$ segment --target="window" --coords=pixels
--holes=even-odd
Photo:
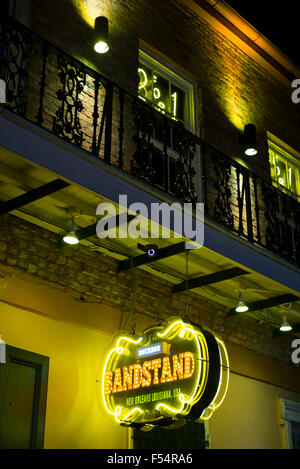
[[[281,416],[283,423],[285,427],[286,441],[287,449],[300,449],[300,402],[296,402],[285,399],[280,399],[281,407]]]
[[[192,82],[177,71],[172,70],[170,66],[149,52],[144,49],[139,52],[139,64],[138,71],[140,80],[138,90],[139,97],[153,106],[159,111],[171,118],[181,122],[191,131],[195,131],[194,112],[194,86]]]
[[[193,82],[144,48],[139,51],[139,63],[137,68],[139,76],[138,94],[139,98],[136,108],[135,119],[138,132],[135,138],[139,143],[132,169],[133,174],[168,193],[180,198],[188,198],[195,199],[200,192],[199,185],[200,178],[193,182],[193,174],[199,174],[199,160],[198,156],[199,146],[191,134],[195,134],[195,113],[194,86]],[[183,183],[182,169],[184,163],[191,176],[190,180],[187,184]],[[150,106],[156,110],[152,112]]]
[[[11,17],[27,26],[29,26],[30,16],[31,4],[31,0],[5,0],[6,9],[8,13]]]
[[[300,202],[300,161],[296,159],[293,155],[289,153],[277,144],[270,140],[269,141],[269,157],[271,173],[271,177],[274,185],[284,192],[295,198],[296,197]]]

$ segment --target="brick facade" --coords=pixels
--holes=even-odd
[[[169,63],[193,79],[198,90],[198,131],[205,140],[233,158],[238,158],[243,164],[256,173],[266,178],[270,177],[269,170],[267,140],[267,130],[277,136],[296,150],[300,152],[300,139],[298,125],[300,114],[300,107],[292,103],[290,86],[284,86],[235,46],[226,38],[214,30],[193,12],[176,0],[162,2],[158,0],[151,1],[147,0],[123,1],[119,0],[105,1],[96,0],[87,2],[63,0],[54,0],[50,2],[34,0],[32,28],[43,35],[47,30],[47,39],[106,76],[115,83],[132,93],[136,93],[138,79],[137,72],[138,46],[140,39],[171,62]],[[109,18],[111,47],[109,53],[103,56],[95,56],[91,46],[92,38],[92,26],[94,17],[104,15]],[[256,124],[260,155],[251,159],[246,159],[241,156],[238,134],[248,122]],[[284,115],[285,119],[278,118]]]
[[[128,313],[131,309],[133,297],[134,270],[117,273],[117,261],[100,252],[95,252],[82,245],[71,247],[62,243],[60,236],[10,215],[4,215],[0,229],[0,260],[4,274],[6,265],[31,275],[34,278],[53,283],[59,288],[83,302],[95,302],[116,308],[122,312],[124,326]],[[138,333],[140,324],[150,323],[157,324],[171,316],[184,316],[188,304],[192,321],[198,322],[219,334],[226,342],[234,343],[251,350],[284,362],[290,362],[291,345],[289,338],[272,339],[273,328],[264,325],[260,325],[258,321],[245,316],[226,318],[228,309],[191,292],[171,294],[172,285],[167,281],[139,269],[137,280],[138,284],[135,308],[135,317]]]

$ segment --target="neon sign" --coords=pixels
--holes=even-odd
[[[144,331],[143,336],[139,338],[126,335],[117,338],[105,361],[102,379],[102,396],[105,408],[115,419],[120,424],[129,426],[158,425],[168,425],[179,419],[190,418],[196,421],[208,420],[224,400],[228,386],[229,376],[229,366],[226,348],[222,340],[207,329],[183,322],[180,318],[172,318],[160,326],[152,327]]]
[[[139,79],[138,91],[140,99],[151,101],[162,113],[166,112],[175,119],[184,120],[184,108],[185,92],[176,86],[170,81],[163,77],[153,70],[141,64],[138,69]]]

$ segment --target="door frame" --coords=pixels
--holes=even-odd
[[[48,385],[49,363],[49,357],[41,355],[18,348],[12,346],[6,345],[6,364],[0,364],[0,369],[4,374],[4,379],[0,381],[0,397],[2,394],[2,400],[0,403],[0,425],[2,424],[2,428],[0,427],[0,433],[5,425],[4,416],[4,403],[6,396],[7,389],[6,389],[8,374],[8,367],[6,366],[9,362],[13,362],[25,365],[30,365],[36,369],[36,381],[34,393],[34,405],[33,410],[31,448],[34,449],[43,449],[44,445],[45,422],[46,418],[47,391]]]

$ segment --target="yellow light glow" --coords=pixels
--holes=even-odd
[[[123,336],[118,339],[118,340],[115,348],[110,351],[105,361],[102,378],[102,397],[105,408],[109,414],[113,415],[118,423],[125,422],[130,415],[134,415],[134,413],[139,413],[135,418],[143,411],[139,408],[135,408],[128,414],[125,417],[119,418],[122,412],[122,408],[118,405],[113,411],[107,406],[106,399],[106,394],[105,390],[107,365],[111,357],[114,353],[121,354],[126,353],[126,348],[120,346],[120,343],[124,341],[124,342],[138,344],[144,339],[140,338],[136,340]]]
[[[226,396],[229,384],[229,360],[227,351],[223,341],[219,338],[215,337],[219,347],[220,359],[221,365],[220,370],[221,370],[219,382],[217,390],[214,398],[210,405],[204,410],[198,421],[206,421],[210,419],[216,409],[220,407],[224,400]]]
[[[153,91],[153,95],[155,99],[159,99],[161,95],[160,90],[158,88],[154,88]]]
[[[174,92],[171,96],[173,99],[173,116],[176,117],[177,109],[177,92]]]
[[[165,337],[170,334],[173,339],[174,335],[174,331],[172,335],[172,331],[177,329],[176,333],[182,340],[187,332],[191,332],[196,342],[198,351],[197,358],[199,362],[199,367],[198,374],[197,378],[195,382],[196,384],[192,396],[188,399],[182,394],[179,395],[179,399],[181,402],[181,407],[177,408],[171,407],[163,403],[156,406],[156,409],[162,411],[160,412],[166,411],[166,413],[181,414],[187,414],[191,408],[192,404],[198,400],[203,392],[205,387],[203,386],[204,382],[207,378],[207,371],[208,353],[206,343],[201,333],[196,331],[191,328],[187,326],[180,320],[173,323],[163,332],[158,334],[159,337]],[[199,338],[201,337],[201,344],[204,352],[204,356],[202,356]],[[200,384],[200,379],[202,368],[203,367],[202,379]],[[177,326],[182,327],[179,331]]]
[[[116,405],[116,400],[109,401],[108,397],[113,393],[115,397],[122,391],[135,390],[141,387],[146,388],[153,385],[172,383],[178,379],[185,380],[193,377],[185,391],[174,393],[173,387],[173,399],[178,399],[178,406],[163,402],[164,398],[159,397],[160,401],[150,412],[158,411],[162,415],[168,416],[181,415],[188,415],[193,405],[200,400],[206,388],[209,372],[209,355],[207,341],[202,331],[189,324],[184,323],[181,319],[174,318],[167,322],[155,333],[157,337],[166,339],[166,344],[175,339],[184,342],[184,350],[186,341],[192,345],[193,353],[189,351],[164,355],[158,358],[135,363],[131,365],[121,366],[117,359],[120,354],[130,356],[135,349],[129,348],[131,344],[136,345],[145,340],[144,345],[149,346],[149,338],[146,340],[147,334],[152,334],[150,344],[153,340],[155,327],[148,329],[145,336],[137,340],[124,336],[119,338],[114,348],[109,352],[104,365],[102,384],[102,396],[106,410],[113,416],[118,423],[127,424],[136,421],[146,424],[150,422],[149,417],[143,417],[145,411],[135,405],[143,402],[151,402],[151,400],[144,400],[144,396],[150,396],[150,394],[141,395],[141,400],[134,393],[135,399],[129,396],[124,403]],[[228,388],[229,376],[229,364],[227,352],[223,341],[215,336],[218,346],[220,358],[220,370],[219,381],[215,395],[211,403],[200,416],[199,421],[208,419],[224,400]],[[129,412],[127,407],[135,404],[134,408]],[[160,391],[158,393],[169,392],[171,390]]]
[[[141,73],[144,79],[144,80],[141,84],[141,79],[138,88],[138,90],[144,90],[145,96],[146,98],[148,93],[146,87],[148,83],[148,78],[146,72],[142,68],[138,68],[138,73]]]

